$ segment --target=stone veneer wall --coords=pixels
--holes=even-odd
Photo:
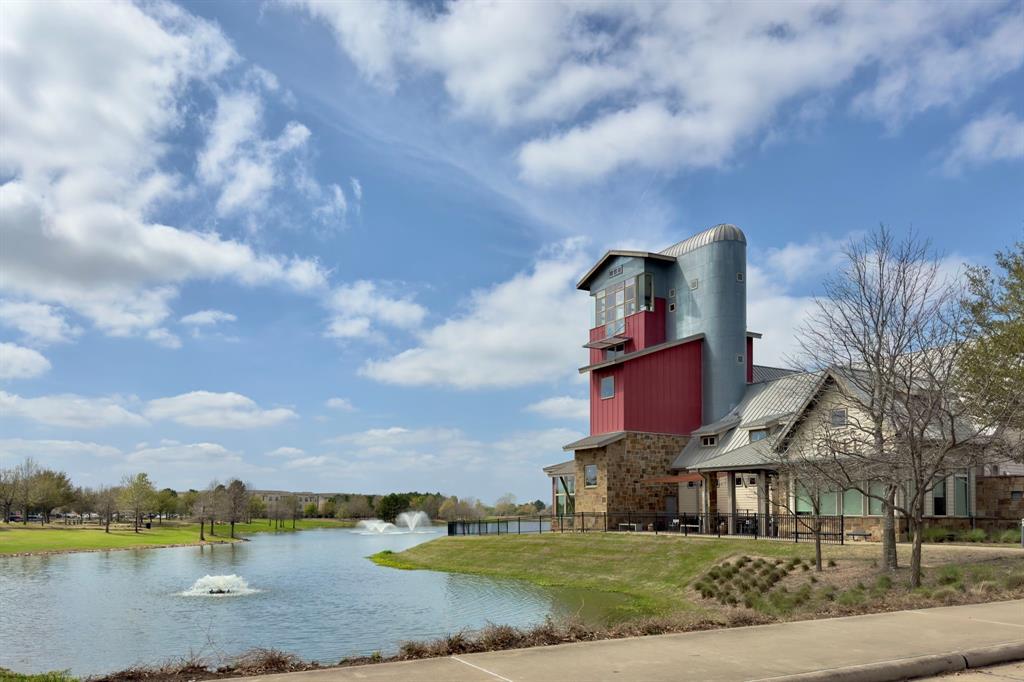
[[[672,463],[689,439],[688,436],[634,432],[628,432],[625,438],[602,448],[578,451],[575,455],[576,469],[576,489],[575,508],[577,512],[664,512],[664,497],[678,495],[678,484],[644,484],[643,480],[670,474]],[[588,464],[598,464],[597,486],[585,487],[584,468]]]
[[[1019,520],[1024,518],[1024,476],[977,476],[976,483],[977,516]],[[1015,501],[1012,495],[1015,491],[1020,493]]]

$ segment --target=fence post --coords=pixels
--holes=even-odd
[[[604,518],[604,532],[608,532],[608,518],[607,511],[603,512]]]
[[[755,513],[754,520],[754,540],[758,539],[760,519],[760,513]]]
[[[581,519],[580,522],[580,532],[586,532],[585,523],[585,512],[580,512]]]
[[[653,526],[654,524],[654,531],[656,535],[658,534],[659,518],[657,512],[656,514],[655,512]]]
[[[542,518],[539,514],[537,517],[538,527],[538,534],[542,534]]]
[[[627,510],[627,531],[632,527],[631,512]]]
[[[845,544],[845,515],[840,515],[840,544],[843,545]]]

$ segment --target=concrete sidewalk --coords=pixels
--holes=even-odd
[[[474,654],[453,657],[247,678],[264,682],[348,682],[359,680],[382,682],[514,682],[587,680],[648,681],[688,680],[727,681],[764,680],[818,672],[820,679],[898,679],[844,674],[838,669],[875,664],[873,670],[895,670],[910,659],[1008,644],[1024,644],[1024,600],[927,609],[709,631],[603,641]]]

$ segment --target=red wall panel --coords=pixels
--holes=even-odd
[[[633,359],[609,369],[591,373],[591,435],[623,430],[686,434],[700,426],[702,417],[701,398],[701,359],[702,341],[699,340]],[[600,397],[600,379],[610,374],[615,376],[615,397],[603,401]]]

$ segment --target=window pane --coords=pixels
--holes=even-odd
[[[621,305],[625,301],[625,295],[623,290],[620,290],[615,293],[614,304]]]
[[[945,484],[945,478],[940,478],[935,480],[932,491],[933,499],[933,514],[937,516],[946,516],[947,510]]]
[[[831,492],[821,493],[820,498],[819,513],[823,515],[835,515],[837,512],[838,495],[835,491]]]
[[[614,396],[615,391],[614,380],[614,376],[601,377],[600,384],[600,394],[602,399],[610,398]]]
[[[874,497],[869,497],[869,515],[882,515],[882,501]],[[872,495],[880,496],[884,494],[884,485],[877,483],[872,483],[869,489]]]
[[[845,490],[843,497],[843,515],[858,516],[863,515],[863,494],[858,490]]]
[[[643,307],[649,310],[653,310],[653,275],[649,274],[645,274],[643,278],[643,290],[642,303]]]
[[[960,516],[968,516],[968,477],[959,475],[955,477],[954,495],[955,507],[955,515]]]
[[[750,438],[750,442],[755,442],[764,439],[768,436],[768,429],[758,429],[756,430],[751,430],[749,433]]]
[[[810,497],[803,483],[797,482],[795,491],[796,495],[796,510],[797,514],[809,514],[813,512],[813,509]]]
[[[847,409],[835,409],[831,411],[831,426],[837,427],[847,426]]]
[[[630,300],[625,305],[624,315],[627,316],[634,314],[636,312],[635,303],[634,301]]]
[[[585,487],[592,487],[597,485],[597,465],[590,464],[592,465],[585,465],[584,469],[585,481]]]

